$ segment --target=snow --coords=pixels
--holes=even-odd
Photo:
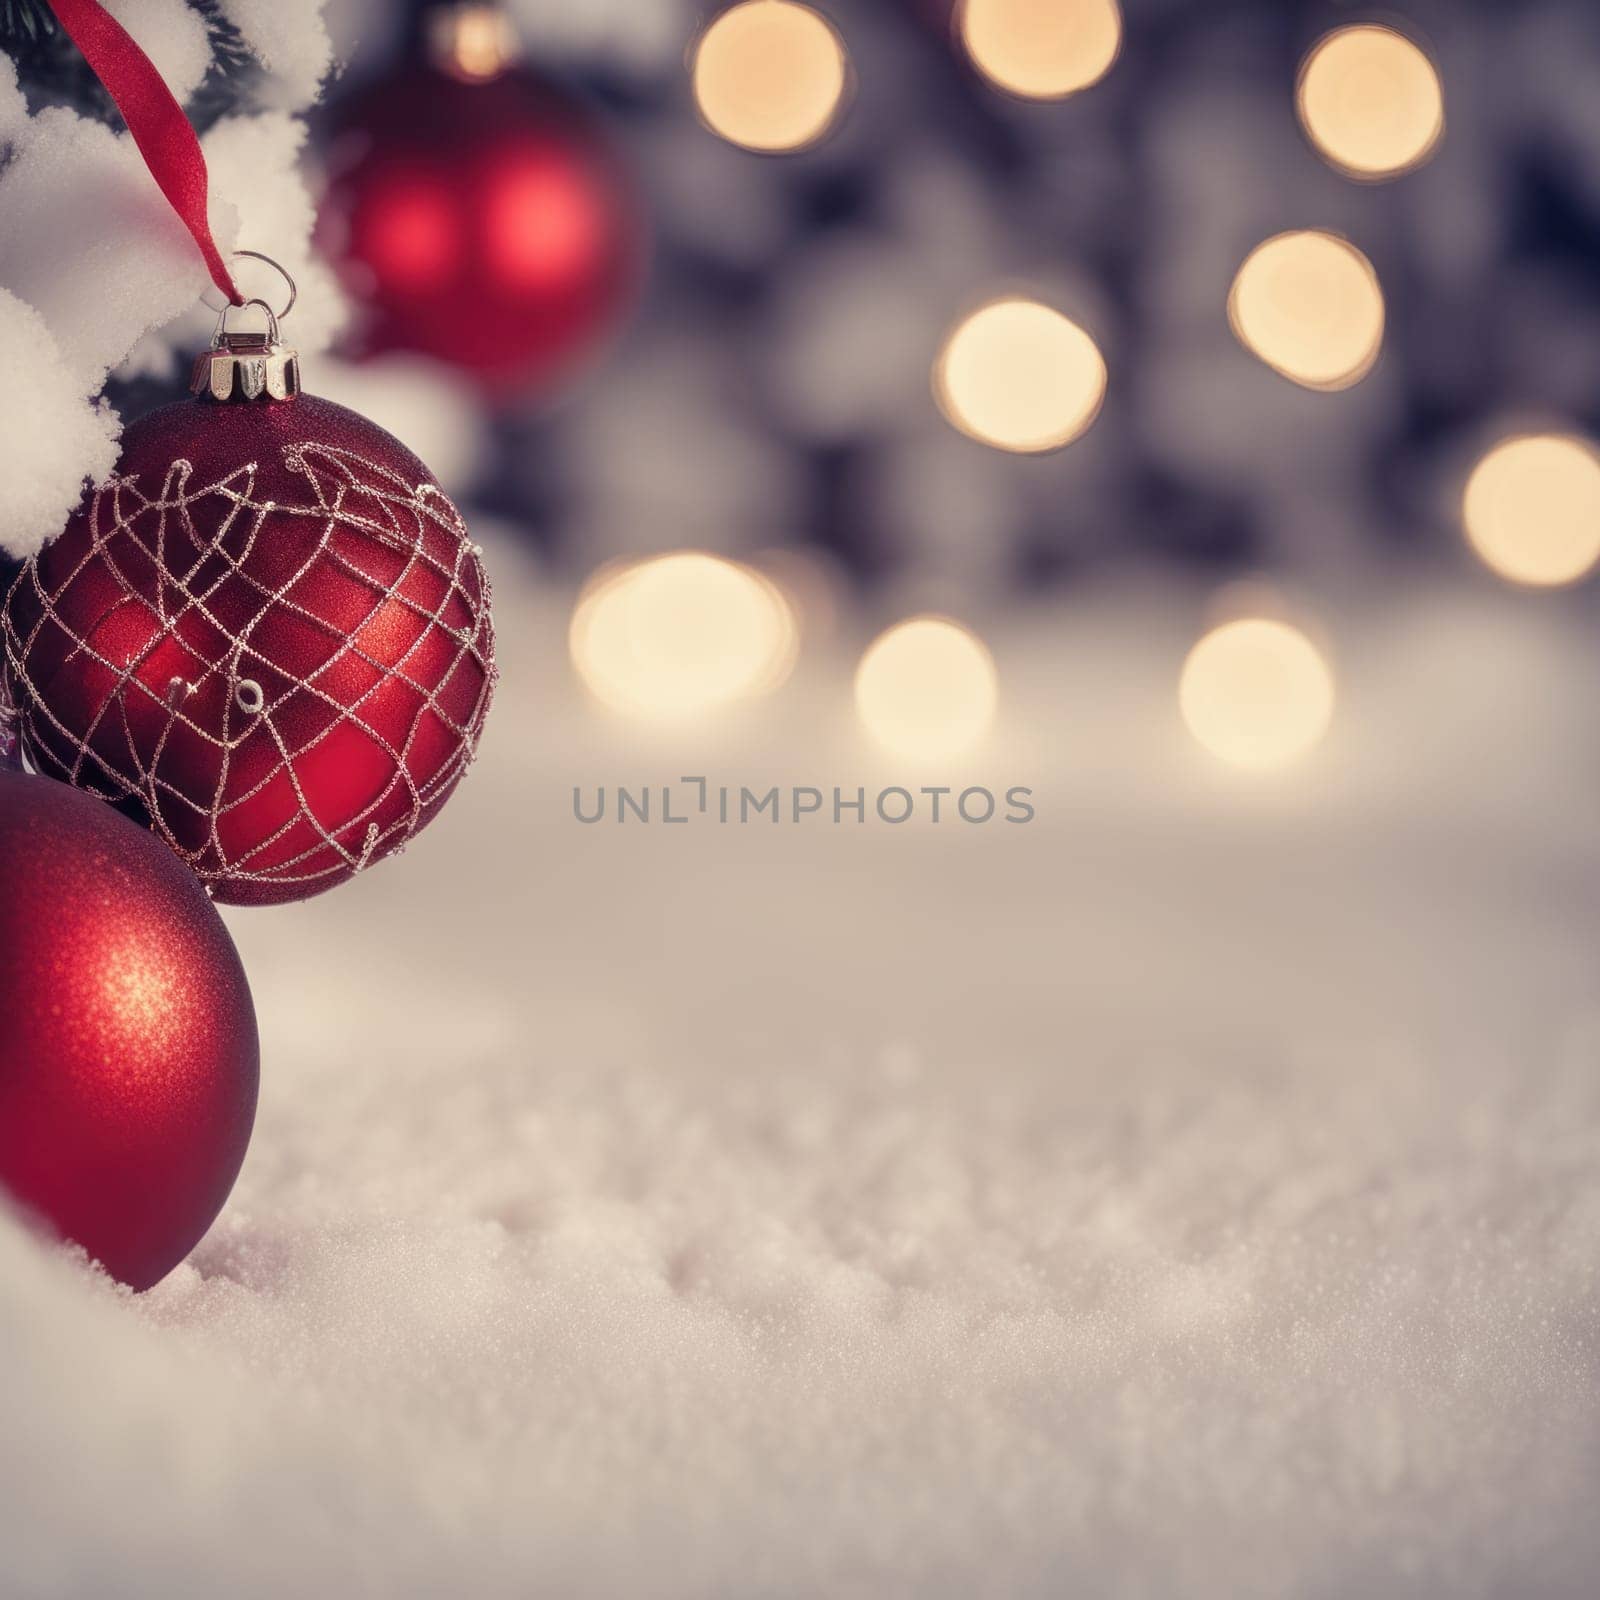
[[[212,60],[205,20],[184,0],[106,0],[106,7],[143,50],[180,104],[184,103],[204,79]]]
[[[39,451],[20,449],[8,457],[6,492],[0,503],[0,545],[19,555],[30,553],[55,534],[78,502],[86,480],[104,477],[115,464],[118,420],[110,408],[86,403],[43,318],[30,306],[0,286],[0,371],[24,377],[0,385],[0,436],[10,440],[50,440],[51,448]]]
[[[1303,775],[1266,784],[1227,777],[1184,741],[1171,685],[1200,608],[1180,592],[1104,593],[993,629],[1006,717],[967,778],[1034,786],[1040,816],[1028,827],[582,827],[570,816],[573,783],[952,781],[890,767],[859,744],[847,711],[848,652],[815,659],[778,700],[719,730],[671,736],[601,719],[579,701],[560,660],[566,602],[492,547],[507,679],[480,763],[448,811],[406,857],[301,908],[231,915],[263,1022],[263,1097],[256,1138],[233,1202],[191,1263],[137,1300],[0,1225],[0,1341],[9,1399],[0,1441],[0,1538],[11,1593],[506,1595],[1575,1595],[1593,1590],[1600,1116],[1592,631],[1567,603],[1447,581],[1350,597],[1328,618],[1340,643],[1342,704],[1331,740]]]
[[[269,75],[278,96],[293,106],[310,105],[334,61],[333,48],[324,18],[322,0],[221,0],[220,12],[235,28]]]
[[[24,126],[27,115],[26,101],[19,84],[15,64],[8,56],[0,55],[0,155],[4,155],[11,141]]]
[[[47,107],[33,116],[15,142],[11,160],[0,174],[0,203],[8,216],[28,218],[27,225],[0,232],[0,282],[36,309],[48,325],[84,395],[90,395],[143,332],[167,322],[196,299],[209,281],[194,246],[147,172],[132,139],[61,107]],[[47,434],[37,441],[48,450]]]

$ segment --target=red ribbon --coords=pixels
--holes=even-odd
[[[208,215],[208,175],[200,143],[189,120],[150,60],[126,30],[95,0],[47,0],[59,20],[117,106],[154,179],[198,246],[215,285],[237,306],[244,300],[210,231]]]

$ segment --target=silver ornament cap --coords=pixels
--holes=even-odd
[[[221,402],[250,402],[264,399],[280,401],[291,398],[300,392],[298,352],[280,341],[276,319],[268,309],[268,329],[264,332],[229,331],[221,324],[209,348],[196,357],[190,387],[194,394]],[[263,305],[257,300],[245,303]]]
[[[281,311],[275,312],[267,301],[259,298],[244,299],[238,307],[223,305],[209,348],[196,357],[189,386],[195,395],[222,402],[284,401],[301,392],[298,352],[281,341],[279,322],[291,312],[298,295],[294,279],[280,263],[256,250],[235,250],[233,256],[254,258],[269,265],[282,277],[288,289],[288,298]],[[229,311],[258,307],[265,316],[265,329],[253,333],[228,329]]]

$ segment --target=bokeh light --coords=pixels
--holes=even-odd
[[[1021,97],[1053,100],[1081,90],[1100,80],[1112,66],[1120,47],[1122,26],[1118,0],[962,0],[958,14],[959,35],[974,64],[992,83]]]
[[[701,116],[712,130],[730,142],[760,153],[795,151],[817,142],[836,120],[849,81],[848,59],[843,43],[831,24],[816,12],[791,0],[746,0],[717,16],[701,37],[695,50],[692,72],[694,95]]]
[[[1381,349],[1384,329],[1384,301],[1376,273],[1367,258],[1348,241],[1328,232],[1310,230],[1283,233],[1265,241],[1250,254],[1235,277],[1228,303],[1229,321],[1241,343],[1270,367],[1304,387],[1331,391],[1350,387],[1372,370]]]
[[[1312,48],[1300,70],[1296,107],[1305,133],[1325,159],[1348,174],[1366,178],[1389,178],[1410,170],[1428,159],[1444,129],[1444,103],[1438,76],[1428,56],[1410,40],[1386,26],[1360,25],[1336,29]]]
[[[1530,435],[1503,440],[1478,462],[1468,480],[1463,500],[1463,518],[1468,541],[1486,565],[1503,578],[1526,586],[1549,587],[1569,584],[1586,575],[1600,559],[1600,457],[1589,441],[1564,435]]]
[[[992,301],[965,318],[949,333],[934,370],[934,394],[947,420],[968,436],[1005,451],[1033,453],[1057,449],[1081,435],[1092,424],[1103,403],[1107,378],[1106,364],[1090,335],[1060,312],[1025,297]]]
[[[1304,633],[1282,621],[1253,617],[1226,622],[1205,635],[1190,652],[1182,670],[1179,695],[1182,718],[1196,741],[1228,764],[1258,772],[1286,767],[1306,754],[1321,740],[1331,721],[1335,696],[1333,675],[1327,663]]]
[[[954,756],[975,746],[993,723],[998,697],[998,680],[993,660],[986,646],[968,629],[946,617],[923,615],[898,623],[883,632],[864,653],[855,677],[855,702],[863,725],[878,742],[896,754],[922,761]]]
[[[473,4],[468,3],[433,13],[428,19],[432,59],[444,70],[465,82],[487,82],[500,75],[516,57],[517,43],[511,22],[499,5],[491,3]]]
[[[597,572],[578,599],[569,630],[569,652],[580,679],[601,702],[616,710],[664,721],[691,718],[773,691],[786,680],[794,665],[798,644],[793,614],[775,583],[746,567],[703,552],[684,551],[636,563],[614,564]]]

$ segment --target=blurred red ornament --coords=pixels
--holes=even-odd
[[[532,72],[509,65],[505,20],[493,7],[450,7],[437,20],[431,62],[414,62],[353,98],[336,112],[329,158],[332,175],[322,217],[321,237],[369,314],[359,338],[368,354],[397,349],[419,352],[467,370],[495,395],[549,391],[595,357],[619,328],[642,276],[645,231],[631,181],[597,121],[579,103]]]
[[[136,1290],[155,1284],[192,1250],[222,1207],[243,1164],[258,1095],[258,1040],[251,996],[234,945],[199,883],[164,846],[99,801],[49,779],[0,770],[0,949],[0,1188]]]
[[[300,899],[330,888],[403,845],[437,813],[471,762],[491,698],[494,674],[488,579],[458,513],[423,465],[391,435],[351,410],[299,393],[294,354],[276,343],[274,338],[230,335],[196,364],[197,399],[163,407],[128,427],[116,472],[12,583],[0,623],[22,745],[35,768],[88,790],[146,820],[223,902],[258,905]]]

